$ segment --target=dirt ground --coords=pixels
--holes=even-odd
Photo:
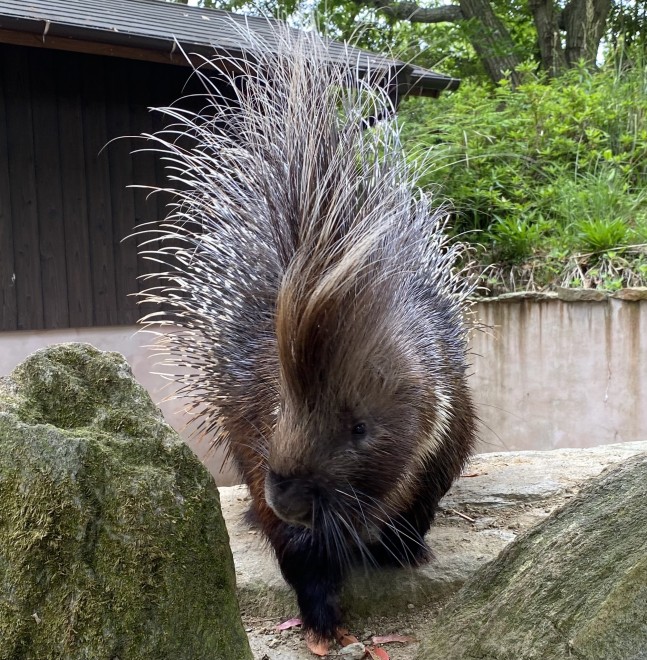
[[[249,618],[243,616],[243,620],[255,660],[312,660],[317,657],[308,651],[304,637],[299,628],[278,632],[275,627],[280,621]],[[426,629],[440,608],[421,608],[412,606],[405,611],[395,613],[387,617],[368,618],[355,627],[349,625],[349,632],[367,646],[373,646],[372,637],[396,634],[417,639],[421,638],[419,633]],[[393,642],[378,645],[387,651],[390,660],[414,660],[420,642],[415,641],[407,643]],[[355,656],[342,653],[342,647],[334,644],[328,657],[349,660],[366,656]]]

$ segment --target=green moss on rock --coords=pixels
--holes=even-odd
[[[127,362],[116,353],[102,353],[88,345],[68,344],[45,349],[31,356],[0,384],[0,660],[184,660],[232,660],[252,658],[236,602],[234,569],[216,488],[209,474],[164,420],[144,390],[132,378]]]
[[[603,474],[568,504],[513,543],[495,560],[476,573],[450,602],[428,631],[417,655],[418,660],[559,660],[569,658],[584,660],[647,660],[647,455],[642,454]]]

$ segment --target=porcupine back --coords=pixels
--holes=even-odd
[[[195,69],[204,84],[204,107],[198,114],[176,107],[160,109],[171,123],[153,138],[165,161],[175,202],[164,222],[149,229],[154,248],[142,254],[168,265],[157,286],[143,293],[144,300],[164,305],[142,321],[170,326],[161,341],[172,379],[183,384],[179,394],[191,398],[201,410],[200,430],[229,449],[257,501],[261,498],[278,413],[285,399],[307,403],[329,390],[332,397],[362,389],[362,365],[395,338],[406,344],[404,351],[443,358],[424,360],[425,377],[434,389],[433,434],[442,434],[446,419],[436,412],[450,405],[451,374],[444,373],[448,362],[463,370],[465,337],[461,315],[469,286],[453,272],[461,247],[449,244],[444,233],[445,217],[416,186],[416,172],[407,164],[401,148],[399,130],[392,117],[367,128],[367,119],[394,114],[387,92],[388,70],[361,72],[355,54],[331,63],[323,40],[313,35],[276,28],[269,46],[251,32],[238,33],[245,56],[219,58]],[[207,74],[216,71],[235,99],[224,101]],[[300,452],[296,445],[282,453]]]

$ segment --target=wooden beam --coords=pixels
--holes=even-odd
[[[52,36],[43,36],[39,34],[27,32],[17,32],[4,29],[0,29],[0,43],[74,52],[124,58],[134,60],[147,61],[186,66],[190,66],[203,62],[200,58],[189,55],[189,59],[177,48],[171,48],[167,51],[149,49]]]
[[[35,160],[36,198],[38,213],[40,263],[43,298],[44,328],[70,328],[68,305],[68,287],[65,258],[66,237],[64,228],[60,150],[68,148],[67,144],[59,145],[59,121],[57,99],[56,68],[51,57],[43,57],[41,53],[29,49],[28,66],[30,72],[33,121],[33,133]]]
[[[65,239],[65,257],[68,287],[67,291],[70,327],[89,327],[93,325],[93,296],[90,257],[90,241],[88,215],[88,187],[86,180],[83,120],[83,101],[80,90],[81,71],[79,57],[70,57],[65,67],[56,67],[56,79],[58,114],[58,131],[60,143],[62,203]]]
[[[12,194],[8,158],[4,155],[0,160],[0,331],[17,330],[18,326],[17,317],[17,303],[15,279],[12,204],[11,198]],[[0,154],[8,154],[6,114],[5,100],[7,96],[4,84],[4,68],[0,66]]]
[[[106,74],[105,70],[106,60],[93,61],[85,58],[81,66],[81,96],[83,104],[82,113],[84,140],[85,179],[87,188],[87,206],[90,243],[90,259],[94,302],[93,325],[100,326],[109,326],[118,324],[116,295],[112,198],[110,192],[110,175],[108,154],[105,150],[108,140],[106,117],[108,92],[105,87]]]

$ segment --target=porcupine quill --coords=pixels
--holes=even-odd
[[[315,35],[274,27],[270,46],[251,30],[239,31],[242,54],[206,61],[194,71],[204,84],[203,110],[196,113],[175,106],[161,109],[169,124],[153,138],[164,160],[174,202],[165,221],[141,229],[151,233],[152,248],[141,246],[142,255],[167,264],[156,286],[142,293],[142,300],[162,306],[142,321],[171,327],[160,339],[173,378],[200,411],[201,431],[226,448],[252,494],[251,516],[271,543],[286,581],[296,590],[304,626],[313,639],[331,639],[340,624],[339,590],[351,566],[418,565],[430,557],[424,541],[438,502],[460,472],[474,444],[474,415],[466,377],[466,300],[472,286],[456,269],[462,247],[446,238],[446,213],[417,188],[417,172],[404,158],[396,120],[366,121],[395,114],[388,91],[388,72],[362,70],[354,50],[337,60],[329,58],[326,42]],[[227,82],[228,101],[218,91]]]

